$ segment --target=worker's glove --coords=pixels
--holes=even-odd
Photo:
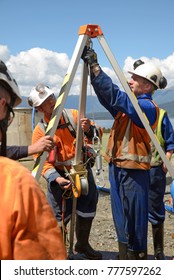
[[[93,49],[86,46],[85,46],[84,50],[82,54],[82,59],[83,59],[85,63],[89,64],[90,67],[93,67],[94,65],[98,65],[97,55]]]

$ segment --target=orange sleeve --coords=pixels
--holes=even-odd
[[[78,121],[78,110],[74,109],[71,109],[74,119],[77,124]]]
[[[0,177],[1,184],[0,191],[1,198],[0,211],[1,218],[0,239],[1,248],[0,249],[0,259],[31,260],[35,259],[38,260],[54,260],[59,259],[63,260],[66,259],[66,252],[62,237],[61,231],[55,218],[51,208],[48,203],[45,195],[36,181],[31,175],[30,171],[17,162],[1,157],[0,160],[0,166],[1,170]]]
[[[33,144],[39,140],[39,139],[45,135],[44,131],[38,126],[40,125],[37,125],[34,130],[32,136],[32,144]],[[50,163],[46,160],[43,167],[42,172],[42,176],[44,175],[47,170],[55,168],[54,167],[54,165]],[[35,159],[40,155],[36,154],[32,156],[34,157],[33,158]]]
[[[38,126],[40,125],[37,125],[34,130],[32,136],[32,144],[36,143],[39,139],[45,135],[44,131]],[[35,160],[38,156],[38,154],[34,154],[33,157]]]

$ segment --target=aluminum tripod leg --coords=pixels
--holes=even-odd
[[[81,91],[79,103],[78,120],[77,127],[76,144],[76,148],[75,159],[74,164],[76,165],[80,164],[81,158],[82,143],[83,139],[83,135],[81,127],[81,118],[85,117],[86,107],[86,96],[87,88],[88,70],[86,65],[83,61],[82,68],[82,74]],[[71,219],[70,232],[70,248],[69,253],[71,254],[73,251],[74,234],[75,222],[76,210],[77,200],[78,199],[73,196],[73,203]]]
[[[60,91],[59,95],[52,114],[51,119],[49,123],[46,131],[46,135],[50,135],[52,138],[54,135],[57,127],[67,98],[73,80],[80,60],[84,47],[87,43],[87,40],[90,38],[86,35],[80,35],[78,40],[71,60],[61,88]],[[44,163],[47,157],[47,152],[43,152],[37,159],[36,162],[32,171],[32,175],[38,180],[40,178]]]
[[[157,138],[150,125],[146,116],[142,111],[138,103],[138,101],[133,92],[131,91],[126,79],[117,62],[106,41],[102,32],[102,31],[98,25],[86,25],[80,27],[79,34],[86,34],[90,37],[93,38],[97,38],[110,62],[123,87],[125,91],[128,95],[138,115],[141,120],[151,139],[159,153],[169,172],[172,178],[174,179],[174,169],[171,163],[167,158]]]
[[[124,75],[119,66],[106,41],[103,35],[99,36],[96,36],[101,45],[112,66],[122,85],[125,91],[128,95],[136,111],[144,126],[148,133],[158,152],[166,166],[172,178],[174,179],[174,169],[171,163],[167,158],[155,134],[149,124],[148,120],[145,115],[142,111],[138,103],[137,99],[130,89],[130,88]]]

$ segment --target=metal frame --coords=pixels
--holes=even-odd
[[[139,105],[136,97],[131,90],[124,75],[119,66],[107,43],[106,42],[103,35],[101,35],[97,37],[99,41],[114,70],[122,85],[125,91],[129,97],[138,115],[142,122],[150,137],[158,152],[166,166],[173,180],[174,178],[174,169],[171,163],[166,156],[157,138],[157,137],[150,126],[147,118],[143,112],[142,111]]]
[[[46,131],[46,135],[54,136],[60,118],[72,83],[79,63],[81,57],[85,46],[88,46],[91,38],[97,38],[103,49],[106,55],[121,83],[125,91],[128,95],[137,113],[149,135],[151,139],[158,151],[170,174],[173,179],[174,177],[174,169],[170,161],[166,157],[164,152],[161,147],[157,138],[149,124],[149,123],[145,115],[142,111],[135,96],[129,87],[126,79],[108,45],[99,26],[97,25],[86,25],[80,27],[79,32],[79,38],[76,45],[73,55],[62,85],[51,119],[49,123]],[[87,84],[88,70],[86,65],[83,61],[82,66],[82,77],[80,98],[79,105],[79,112],[77,130],[76,144],[75,165],[78,165],[80,162],[80,155],[82,144],[82,131],[80,125],[80,119],[85,115],[86,101],[86,94]],[[38,180],[39,180],[43,166],[47,156],[47,152],[43,152],[37,159],[32,172],[33,176]],[[76,200],[75,196],[73,199],[73,208],[71,220],[70,239],[70,253],[73,249],[74,229],[75,220],[76,204]]]

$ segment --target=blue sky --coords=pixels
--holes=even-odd
[[[46,80],[57,90],[57,92],[67,68],[78,39],[78,30],[81,25],[90,24],[96,24],[100,26],[104,34],[105,38],[116,58],[121,68],[127,70],[134,60],[143,57],[148,60],[155,60],[162,69],[170,82],[170,87],[173,81],[172,77],[174,72],[174,38],[173,34],[174,18],[173,14],[174,8],[174,4],[173,0],[167,0],[163,2],[155,0],[137,1],[139,0],[126,0],[122,1],[112,0],[103,1],[95,0],[82,1],[70,0],[65,1],[55,0],[32,0],[28,1],[24,0],[0,0],[0,9],[1,13],[0,22],[1,26],[0,33],[0,53],[1,59],[5,61],[16,78],[26,96],[30,86],[35,86],[37,71],[45,73],[38,75],[38,79]],[[94,39],[94,49],[97,50],[98,59],[102,67],[110,68],[110,64],[107,59],[103,51]],[[45,63],[50,59],[49,64],[50,74],[57,65],[57,75],[49,76],[41,61],[42,59]],[[55,66],[54,54],[57,60],[61,60]],[[33,63],[26,64],[32,59]],[[38,58],[41,53],[40,57],[40,61],[38,64]],[[33,70],[37,64],[37,70]],[[48,55],[51,50],[52,56]],[[47,53],[46,58],[44,53]]]

